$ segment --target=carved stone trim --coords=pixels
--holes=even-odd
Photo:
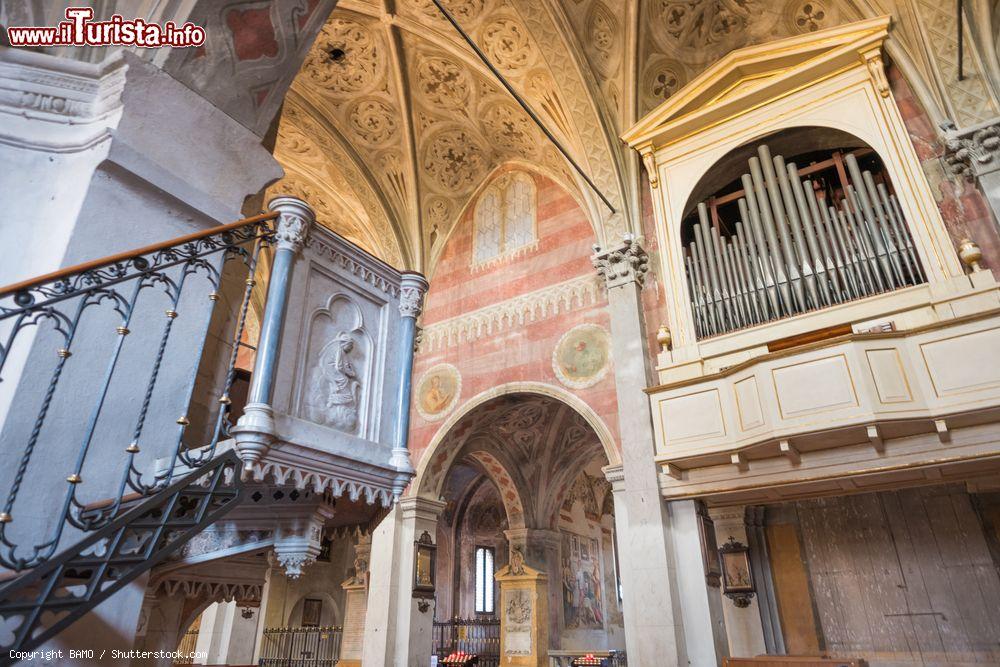
[[[945,161],[952,173],[963,176],[970,181],[977,177],[1000,169],[1000,118],[996,118],[984,123],[959,131],[952,120],[942,123],[941,127],[945,134]]]
[[[305,470],[301,468],[268,460],[254,462],[249,468],[253,481],[262,482],[269,479],[279,485],[289,485],[301,490],[310,488],[317,493],[328,491],[333,497],[348,496],[352,502],[363,497],[368,504],[380,503],[384,507],[391,507],[392,499],[391,482],[383,486],[358,480],[353,480],[341,475]]]
[[[172,597],[177,596],[182,596],[190,598],[203,597],[219,602],[226,601],[235,601],[241,606],[257,606],[262,600],[263,584],[219,582],[211,582],[203,580],[182,578],[169,578],[161,581],[154,590],[157,595],[161,594]]]
[[[58,152],[73,152],[85,149],[109,137],[122,109],[121,95],[125,85],[127,66],[121,58],[114,58],[102,66],[20,49],[6,48],[0,54],[0,118],[4,119],[0,124],[0,142],[24,148]]]
[[[423,299],[428,287],[428,283],[421,275],[414,273],[404,273],[401,280],[400,289],[400,297],[399,310],[402,317],[410,317],[415,319],[421,314],[423,305]]]
[[[507,329],[546,319],[568,311],[572,308],[596,303],[599,298],[598,283],[592,275],[585,275],[529,293],[452,318],[428,325],[423,330],[420,351],[438,350],[463,342],[473,341],[485,336],[496,334]]]
[[[340,267],[392,297],[400,297],[400,289],[394,276],[388,275],[392,269],[385,267],[385,271],[380,272],[375,266],[375,261],[367,262],[361,259],[349,255],[326,239],[319,238],[319,234],[313,234],[306,240],[306,247],[314,251],[317,255],[327,258]]]
[[[287,249],[297,253],[302,249],[311,227],[315,221],[315,213],[307,203],[297,198],[288,196],[283,196],[270,200],[268,209],[279,213],[275,231],[275,239],[278,250]]]
[[[596,244],[593,246],[595,253],[591,258],[598,275],[604,278],[608,289],[634,282],[641,287],[648,269],[648,256],[641,246],[640,242],[632,233],[626,233],[619,245],[605,250]]]

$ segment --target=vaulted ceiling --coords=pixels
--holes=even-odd
[[[931,56],[914,46],[924,25],[942,28],[941,8],[926,0],[443,0],[446,7],[610,200],[614,213],[600,201],[470,50],[429,0],[340,0],[313,45],[285,101],[275,153],[288,175],[274,190],[303,196],[317,207],[320,221],[394,265],[432,274],[436,256],[474,194],[493,170],[507,161],[522,161],[568,184],[587,212],[600,242],[638,228],[639,161],[617,137],[638,119],[727,52],[735,48],[885,13],[926,18],[893,29],[901,46],[892,56],[910,71],[924,72]]]

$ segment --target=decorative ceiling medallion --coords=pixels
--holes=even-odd
[[[343,95],[362,92],[380,80],[385,64],[384,54],[372,32],[363,24],[347,19],[334,19],[327,22],[306,59],[303,69],[311,79],[332,94]],[[344,52],[341,57],[334,59],[330,55],[336,51]]]
[[[484,29],[482,37],[483,48],[494,64],[510,73],[517,73],[531,65],[535,58],[535,50],[526,28],[516,21],[510,18],[502,18],[492,22]]]
[[[475,137],[463,128],[454,128],[441,131],[428,140],[422,165],[432,178],[434,183],[444,190],[450,192],[467,190],[476,184],[483,175],[488,165],[488,157],[486,152],[477,142]]]
[[[522,111],[511,104],[494,100],[490,100],[482,117],[482,123],[488,139],[494,144],[508,150],[516,152],[522,152],[528,155],[533,154],[540,142],[534,127],[529,119]]]
[[[560,338],[553,352],[553,369],[558,379],[566,386],[575,389],[584,389],[597,384],[606,374],[610,365],[610,336],[604,328],[595,324],[583,324],[572,328]]]
[[[369,145],[376,146],[391,140],[396,136],[398,126],[394,111],[390,106],[380,100],[370,98],[361,100],[354,105],[349,113],[351,127],[362,140]]]
[[[418,88],[426,100],[436,106],[446,110],[467,109],[471,94],[470,79],[466,70],[450,60],[438,57],[428,57],[420,60],[416,68]]]
[[[424,373],[417,385],[415,399],[417,411],[426,421],[436,421],[445,417],[455,407],[461,392],[461,377],[457,368],[451,364],[443,363],[434,366]]]

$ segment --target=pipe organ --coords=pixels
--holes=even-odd
[[[803,178],[797,166],[762,145],[748,162],[749,172],[741,176],[742,191],[736,202],[739,220],[727,221],[705,202],[699,203],[684,255],[692,311],[698,338],[712,336],[926,282],[926,278],[901,208],[882,171],[861,170],[854,152],[837,159],[841,188],[823,187],[818,179]]]

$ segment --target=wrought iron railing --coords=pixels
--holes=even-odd
[[[0,413],[4,441],[0,447],[8,467],[6,488],[0,488],[0,566],[17,572],[44,564],[70,539],[107,527],[127,505],[164,489],[176,475],[208,464],[231,427],[229,390],[234,378],[237,352],[246,322],[254,274],[263,248],[273,242],[274,212],[63,270],[0,289],[0,390],[6,380],[8,393],[30,382],[29,398],[17,404],[16,419]],[[191,422],[187,412],[199,375],[199,367],[210,331],[217,338],[221,320],[232,348],[215,398],[215,415],[206,414],[200,434],[184,437]],[[41,526],[27,518],[22,528],[19,514],[39,502],[39,495],[23,493],[28,480],[55,480],[65,475],[64,488],[52,502],[48,525]],[[183,405],[184,415],[154,414],[163,393],[170,392],[172,405]],[[108,442],[108,422],[130,433],[120,444]],[[180,368],[181,379],[168,387],[162,387],[164,372]],[[181,313],[198,319],[175,336],[177,317]],[[85,469],[103,473],[103,479],[84,485]],[[156,442],[148,459],[136,460],[148,441]],[[65,470],[51,471],[53,459],[65,463]],[[124,358],[143,358],[145,363],[122,364]],[[107,459],[112,443],[121,458]],[[242,292],[241,297],[222,298],[222,292]],[[156,473],[151,472],[154,457],[160,459]],[[85,388],[76,396],[65,396],[77,388]],[[70,405],[72,414],[59,414]],[[174,429],[164,428],[168,418]]]
[[[235,452],[230,451],[201,466],[118,516],[77,544],[0,587],[0,614],[5,632],[0,634],[0,665],[9,664],[16,651],[32,650],[56,635],[103,601],[175,552],[189,540],[231,510],[237,503],[242,489],[241,464]]]
[[[342,636],[342,628],[337,626],[325,627],[290,627],[268,628],[264,629],[261,650],[261,656],[258,663],[259,667],[333,667],[339,659]]]
[[[456,651],[461,651],[478,655],[480,667],[498,667],[500,658],[500,622],[497,617],[487,616],[467,619],[455,618],[444,622],[435,621],[433,627],[433,653],[442,658]]]

